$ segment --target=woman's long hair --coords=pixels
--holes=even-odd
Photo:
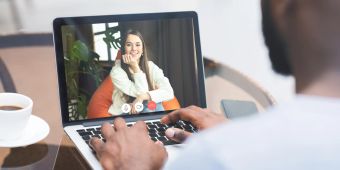
[[[143,47],[143,52],[141,55],[139,62],[139,66],[142,72],[143,71],[146,75],[149,91],[154,89],[150,74],[150,72],[148,62],[149,61],[148,57],[147,48],[144,39],[139,31],[129,29],[131,30],[128,30],[122,39],[122,43],[124,43],[121,45],[123,54],[125,54],[125,45],[128,35],[135,35],[139,37],[141,39]],[[131,81],[134,81],[131,74],[129,69],[129,65],[121,61],[121,68],[127,73],[128,77]],[[124,98],[125,98],[127,102],[131,103],[136,98],[124,94]]]

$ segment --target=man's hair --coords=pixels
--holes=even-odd
[[[269,55],[274,71],[283,75],[292,75],[291,66],[289,60],[286,42],[281,37],[272,17],[270,5],[270,0],[263,0],[262,3],[262,29],[266,46],[268,47]]]

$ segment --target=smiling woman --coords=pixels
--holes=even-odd
[[[163,71],[158,66],[148,59],[147,47],[141,33],[135,30],[128,30],[122,40],[122,50],[123,54],[121,60],[116,60],[115,64],[112,69],[110,75],[115,88],[112,95],[112,99],[113,103],[110,107],[108,112],[113,115],[128,114],[137,114],[142,112],[144,113],[149,112],[164,111],[162,104],[163,101],[168,101],[174,98],[174,94],[172,86],[171,86],[168,78],[164,76]],[[152,101],[156,103],[156,107],[151,110],[147,107],[148,101]],[[143,103],[144,108],[139,106]]]

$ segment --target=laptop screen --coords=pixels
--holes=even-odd
[[[200,47],[197,16],[195,12],[174,12],[170,13],[159,13],[80,17],[57,18],[54,22],[54,36],[57,61],[61,106],[63,117],[63,122],[67,123],[112,117],[116,116],[135,117],[146,115],[165,114],[174,110],[192,105],[206,107],[205,99],[204,80]]]

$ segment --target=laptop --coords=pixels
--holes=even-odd
[[[134,122],[141,120],[145,121],[149,130],[150,138],[155,141],[163,141],[171,159],[175,150],[181,145],[166,138],[164,133],[166,129],[172,126],[196,133],[196,128],[186,122],[181,121],[171,125],[164,125],[159,122],[160,118],[174,110],[192,105],[196,105],[205,108],[206,104],[203,63],[201,51],[197,13],[190,11],[180,12],[152,13],[94,16],[68,17],[56,18],[53,23],[55,51],[56,55],[62,122],[64,130],[84,158],[93,169],[102,169],[93,151],[88,144],[89,139],[95,136],[105,141],[100,131],[101,125],[105,122],[112,122],[115,117],[121,117],[125,119],[128,126],[133,126]]]

